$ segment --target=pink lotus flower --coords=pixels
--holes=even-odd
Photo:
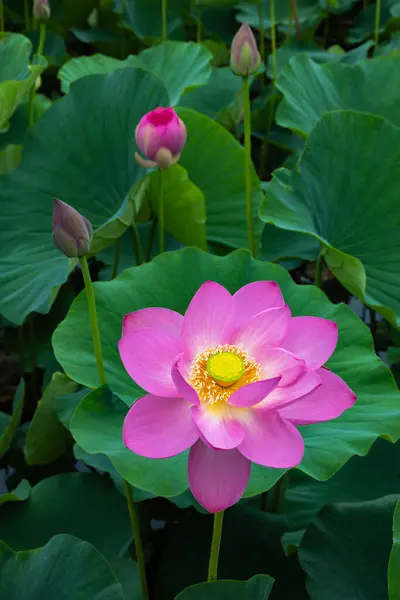
[[[186,141],[186,128],[183,122],[172,108],[164,108],[160,107],[143,116],[138,125],[135,132],[135,137],[137,145],[145,157],[150,160],[144,160],[137,152],[135,155],[137,162],[146,168],[150,168],[157,165],[163,169],[167,168],[178,161],[181,153]]]
[[[123,322],[123,336],[119,343],[121,359],[128,373],[149,394],[134,402],[127,415],[123,427],[123,439],[126,446],[137,454],[156,459],[174,456],[190,448],[188,470],[190,488],[198,502],[213,514],[237,503],[247,486],[252,462],[269,467],[290,468],[300,464],[304,451],[304,442],[296,426],[320,422],[336,418],[355,403],[356,396],[341,378],[322,366],[334,351],[339,336],[335,322],[316,317],[292,317],[277,284],[270,281],[260,281],[244,286],[233,296],[220,284],[208,281],[195,294],[184,316],[164,308],[146,308],[126,315]]]

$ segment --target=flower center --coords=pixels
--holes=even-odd
[[[226,402],[233,393],[242,387],[250,383],[260,380],[261,367],[243,351],[231,345],[224,345],[211,348],[198,354],[193,361],[189,379],[189,383],[196,391],[201,402],[205,402],[212,404]]]
[[[222,351],[211,356],[207,361],[206,369],[208,373],[214,380],[218,384],[222,387],[229,387],[242,376],[245,370],[244,361],[242,357],[231,352]]]

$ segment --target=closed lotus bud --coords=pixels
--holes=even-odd
[[[178,161],[187,138],[186,128],[183,122],[172,108],[166,108],[160,107],[143,116],[138,125],[135,132],[135,138],[138,147],[147,160],[143,159],[138,153],[135,153],[135,157],[138,163],[147,168],[158,166],[162,169],[166,169],[170,166]]]
[[[48,20],[50,17],[51,12],[49,2],[49,0],[34,0],[33,7],[33,15],[36,20]]]
[[[232,72],[237,75],[244,77],[246,77],[256,72],[261,64],[261,58],[257,46],[255,38],[251,29],[247,23],[243,21],[243,23],[233,39],[231,47],[231,53],[230,64]]]
[[[73,258],[82,256],[88,254],[93,234],[91,223],[76,210],[66,203],[54,197],[53,224],[52,230],[54,246],[68,257]]]

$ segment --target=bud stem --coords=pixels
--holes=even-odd
[[[265,63],[265,36],[264,25],[263,4],[263,0],[258,0],[258,15],[259,23],[260,45],[260,50],[261,62],[263,66]],[[261,81],[264,83],[264,73],[262,73]]]
[[[159,171],[159,204],[158,217],[159,239],[159,254],[163,254],[165,246],[164,237],[164,176],[163,171],[161,168]]]
[[[86,256],[81,256],[79,259],[83,275],[88,303],[89,315],[92,332],[93,343],[100,385],[106,385],[106,379],[102,355],[101,343],[93,285],[91,279],[90,273],[87,262]],[[130,485],[125,479],[124,484],[128,508],[134,540],[138,570],[139,570],[142,589],[142,600],[148,600],[148,593],[144,557],[140,533],[139,519],[136,513]]]
[[[28,127],[31,127],[34,123],[34,103],[36,91],[35,86],[36,82],[34,82],[30,93],[28,109]],[[40,24],[40,31],[38,47],[36,55],[38,57],[42,57],[46,38],[46,23],[42,22]]]
[[[249,246],[249,250],[254,258],[256,254],[254,232],[252,192],[252,186],[251,177],[252,173],[251,144],[251,124],[250,101],[250,97],[248,77],[243,77],[243,92],[244,114],[244,170],[245,182],[246,204],[246,211]]]
[[[161,8],[162,28],[162,38],[161,36],[162,41],[166,41],[167,39],[167,0],[161,0]]]
[[[100,337],[95,300],[94,291],[88,266],[86,256],[79,257],[80,263],[84,280],[87,298],[90,323],[92,332],[93,344],[100,384],[101,385],[106,384],[106,379],[103,361]]]

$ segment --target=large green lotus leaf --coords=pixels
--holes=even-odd
[[[154,460],[139,456],[133,453],[125,447],[122,441],[122,425],[127,412],[127,406],[112,394],[108,388],[102,387],[91,392],[81,401],[74,414],[71,421],[71,433],[78,444],[89,454],[104,454],[108,456],[120,476],[136,487],[155,494],[168,497],[177,495],[185,491],[188,486],[187,471],[187,453],[182,454],[168,459]]]
[[[122,316],[132,311],[151,306],[162,306],[184,313],[193,295],[206,280],[214,280],[227,287],[232,293],[249,282],[260,280],[274,280],[280,285],[285,298],[295,315],[315,315],[334,320],[339,326],[339,345],[327,365],[350,385],[358,397],[356,404],[339,418],[329,422],[302,427],[301,431],[306,443],[306,450],[301,469],[317,479],[328,479],[354,454],[365,455],[376,438],[382,435],[395,440],[400,436],[400,424],[399,393],[389,370],[374,352],[371,335],[358,318],[347,306],[331,304],[320,290],[312,286],[297,286],[285,269],[277,265],[265,263],[251,259],[247,251],[237,251],[225,257],[216,257],[195,249],[188,249],[167,253],[142,266],[128,269],[112,282],[94,284],[106,374],[111,389],[129,405],[143,393],[132,381],[125,371],[119,357],[117,345],[121,335]],[[93,388],[99,385],[94,356],[85,295],[83,291],[74,302],[65,320],[59,325],[53,337],[55,355],[67,374],[76,381]],[[273,478],[267,468],[265,475],[273,483]],[[115,434],[121,436],[120,429]]]
[[[278,228],[273,225],[266,224],[263,231],[262,238],[263,258],[271,262],[278,262],[296,259],[300,259],[304,260],[313,261],[317,259],[319,252],[320,245],[316,240],[307,235]]]
[[[9,600],[20,600],[24,599],[35,600],[76,600],[80,599],[101,600],[123,600],[122,589],[107,561],[95,547],[70,535],[57,535],[48,542],[44,547],[29,551],[15,552],[0,541],[0,596]]]
[[[128,198],[130,189],[145,175],[145,170],[137,164],[134,158],[135,147],[134,136],[135,128],[142,115],[158,106],[168,103],[168,96],[162,82],[151,73],[137,69],[122,69],[108,76],[92,76],[76,83],[70,93],[51,107],[28,134],[19,168],[3,177],[1,189],[2,216],[7,225],[1,229],[0,240],[1,253],[0,280],[2,287],[0,310],[10,321],[21,323],[30,311],[47,312],[54,297],[54,289],[66,280],[70,262],[53,246],[51,231],[53,196],[57,196],[84,214],[96,229],[101,227],[101,239],[107,246],[131,224],[134,211],[133,202]]]
[[[212,71],[210,64],[212,55],[208,49],[192,42],[176,42],[168,41],[161,44],[145,50],[137,56],[131,56],[122,61],[111,57],[100,54],[75,58],[66,63],[59,72],[63,92],[67,93],[71,84],[81,78],[93,74],[108,74],[116,70],[130,65],[146,69],[158,75],[163,81],[169,94],[171,105],[176,105],[183,92],[187,89],[207,83]]]
[[[233,248],[248,247],[248,240],[246,218],[246,207],[244,183],[244,150],[240,143],[227,131],[220,125],[209,118],[192,110],[184,108],[178,108],[178,114],[185,123],[188,131],[188,138],[179,163],[187,170],[190,180],[203,192],[206,201],[207,223],[207,237],[210,242],[215,242]],[[258,207],[263,197],[260,182],[253,165],[251,169],[253,197],[253,218],[257,247],[259,244],[263,226],[258,217]]]
[[[4,129],[15,110],[34,83],[47,64],[46,60],[42,58],[38,58],[34,65],[30,65],[30,57],[32,50],[32,44],[29,39],[20,34],[8,33],[0,38],[0,130]]]
[[[160,214],[160,187],[162,183],[164,226],[165,230],[181,243],[190,246],[196,246],[207,251],[206,230],[206,215],[204,194],[188,177],[187,173],[183,167],[177,164],[164,171],[153,172],[149,177],[148,195],[153,211],[158,218]],[[161,183],[160,176],[163,178]]]
[[[388,575],[389,600],[397,600],[400,596],[400,571],[399,567],[400,563],[400,499],[395,508],[393,519],[393,544],[389,560]]]
[[[327,481],[319,482],[312,479],[297,471],[290,473],[285,482],[284,500],[282,509],[292,529],[300,529],[307,526],[310,522],[325,505],[333,503],[352,502],[359,502],[376,499],[391,494],[400,493],[400,443],[392,444],[384,439],[378,439],[365,457],[355,456],[350,459],[339,472]]]
[[[360,46],[348,52],[346,52],[338,46],[333,46],[327,50],[320,47],[317,43],[312,40],[295,40],[285,44],[278,49],[276,54],[277,62],[277,73],[280,74],[294,56],[306,54],[314,61],[320,64],[326,63],[341,62],[347,64],[354,64],[367,58],[368,51],[374,43],[370,40]],[[272,55],[268,56],[268,76],[272,79],[273,74],[272,67]]]
[[[24,451],[25,459],[28,465],[37,464],[47,464],[53,462],[64,452],[66,444],[67,433],[58,418],[56,399],[58,395],[69,394],[75,392],[77,388],[77,384],[61,373],[54,373],[51,380],[38,403],[32,420],[30,423],[27,431]]]
[[[357,598],[365,600],[388,600],[387,579],[387,568],[392,541],[392,529],[393,513],[398,496],[391,495],[368,502],[335,504],[325,507],[319,514],[316,520],[308,527],[300,545],[299,554],[300,563],[307,574],[307,588],[312,600],[353,600]]]
[[[247,581],[220,581],[197,584],[186,589],[177,596],[175,600],[203,600],[207,597],[207,600],[267,600],[271,592],[274,580],[267,575],[258,575]]]
[[[229,67],[213,68],[209,82],[205,85],[186,91],[180,99],[179,106],[194,109],[208,116],[213,119],[217,118],[218,113],[232,104],[240,91],[242,86],[241,78],[234,75]]]
[[[128,557],[127,550],[131,537],[131,530],[128,511],[124,497],[116,490],[112,482],[96,474],[90,473],[64,473],[44,479],[32,488],[29,499],[24,502],[10,503],[1,506],[0,531],[0,539],[16,550],[27,550],[44,545],[54,536],[60,533],[68,533],[94,545],[104,556],[109,561],[124,589],[128,590],[130,586],[136,587],[137,577],[136,564]]]
[[[365,60],[354,65],[336,64],[317,64],[307,55],[303,54],[292,59],[287,67],[282,72],[277,82],[277,86],[284,95],[284,99],[278,107],[276,120],[279,125],[295,130],[306,136],[309,135],[316,123],[326,112],[344,109],[351,109],[384,117],[396,125],[400,125],[400,108],[398,100],[400,83],[400,56],[389,56]]]
[[[318,240],[322,245],[325,260],[330,269],[346,288],[393,323],[400,323],[400,301],[398,292],[400,285],[400,273],[398,267],[400,256],[398,193],[400,182],[400,129],[383,118],[351,111],[337,111],[325,115],[317,124],[311,134],[298,166],[298,171],[291,173],[284,169],[276,171],[260,213],[262,219],[284,229],[309,234]]]

